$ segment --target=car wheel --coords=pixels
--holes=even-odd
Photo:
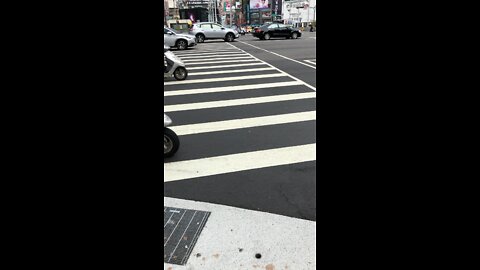
[[[271,37],[270,34],[266,33],[264,36],[265,41],[266,40],[270,40]]]
[[[235,36],[233,34],[229,33],[228,33],[225,38],[225,41],[228,42],[233,42],[235,38]]]
[[[195,37],[197,38],[197,43],[203,43],[205,40],[205,36],[203,34],[199,34]]]
[[[188,74],[187,70],[183,67],[178,67],[174,72],[174,74],[173,74],[176,80],[180,80],[178,81],[185,80],[187,78]]]
[[[298,38],[298,34],[295,32],[293,33],[292,34],[292,39],[297,39]]]
[[[188,47],[188,45],[186,41],[184,40],[178,40],[176,44],[176,47],[180,50],[186,50]]]

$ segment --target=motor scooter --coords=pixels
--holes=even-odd
[[[164,158],[171,157],[178,151],[180,144],[179,138],[175,132],[168,128],[172,123],[172,121],[164,112]]]
[[[186,67],[182,60],[176,56],[170,51],[170,47],[164,45],[164,78],[168,78],[173,76],[176,80],[184,80],[187,78],[188,74]]]

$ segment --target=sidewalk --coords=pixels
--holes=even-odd
[[[170,198],[164,198],[164,206],[212,212],[196,244],[186,265],[182,266],[168,264],[164,264],[164,270],[181,270],[185,269],[192,270],[215,270],[258,269],[275,270],[288,269],[303,270],[316,269],[316,222],[308,221],[260,212],[246,210],[230,207]],[[261,255],[260,259],[255,257]]]

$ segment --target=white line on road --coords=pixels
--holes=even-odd
[[[311,111],[307,112],[304,112],[269,116],[223,121],[196,124],[171,127],[179,136],[205,133],[223,131],[240,129],[275,125],[293,123],[316,120],[316,111]]]
[[[271,51],[255,46],[245,42],[239,41],[237,42],[239,42],[250,46],[263,51],[270,53],[288,60],[298,63],[311,68],[316,69],[316,67],[314,66],[308,65],[300,61],[287,57]]]
[[[212,57],[208,59],[212,60],[231,60],[233,61],[241,59],[252,59],[251,56],[247,55],[242,55],[244,56],[228,57],[224,57],[222,56],[218,58]],[[191,59],[193,60],[188,59],[187,60],[183,60],[183,62],[187,63],[200,62],[205,62],[205,59]]]
[[[189,73],[189,76],[210,75],[211,74],[225,74],[236,73],[253,72],[262,71],[275,70],[277,69],[270,67],[266,67],[268,68],[259,68],[247,69],[229,70],[214,71],[200,72]]]
[[[265,65],[264,63],[260,62],[254,62],[254,63],[236,64],[231,65],[231,64],[224,65],[210,66],[188,67],[188,70],[210,69],[219,68],[239,67],[246,66],[258,66]]]
[[[203,53],[214,53],[216,54],[221,53],[225,53],[232,52],[234,51],[230,49],[218,50],[210,49],[212,50],[195,50],[184,52],[186,51],[172,51],[174,54],[179,55],[189,55]]]
[[[202,66],[206,64],[226,63],[230,63],[230,65],[233,61],[231,60],[224,60],[220,61],[209,61],[193,63],[189,63],[187,67],[187,69],[189,69],[191,65],[200,65]],[[242,62],[255,62],[259,61],[253,58],[252,59],[242,60],[236,60],[234,61],[235,63]]]
[[[298,146],[281,148],[222,156],[187,161],[183,161],[168,163],[164,163],[164,182],[169,182],[195,178],[236,172],[257,169],[307,162],[316,160],[316,144],[309,144]]]
[[[241,53],[234,53],[230,54],[217,54],[211,55],[193,56],[179,56],[182,60],[185,59],[208,59],[222,57],[230,57],[241,56],[245,56],[245,54]]]
[[[206,88],[192,89],[184,90],[164,91],[164,97],[173,96],[190,95],[195,94],[218,93],[222,92],[239,91],[270,88],[282,87],[291,86],[304,85],[303,83],[296,81],[290,81],[288,82],[266,83],[265,84],[243,85],[236,86],[218,87]]]
[[[164,111],[165,113],[182,111],[195,110],[216,108],[236,106],[258,104],[275,102],[286,101],[298,100],[303,99],[316,98],[316,92],[311,92],[307,93],[291,94],[271,96],[250,98],[227,100],[206,102],[194,103],[181,104],[164,106]]]
[[[317,59],[313,60],[304,60],[304,61],[313,65],[316,65],[316,60]],[[313,62],[314,60],[315,62]]]
[[[203,83],[215,82],[226,81],[245,80],[260,79],[265,78],[284,77],[287,75],[280,73],[278,74],[268,74],[252,75],[244,76],[226,77],[218,78],[198,79],[194,80],[174,81],[164,82],[164,86],[169,85],[190,84]]]
[[[276,69],[280,72],[293,79],[303,84],[313,90],[316,91],[316,87],[314,87],[311,85],[303,81],[280,69],[276,67],[271,64],[264,61],[243,50],[229,43],[227,44],[250,55],[257,60],[266,64],[267,65]]]

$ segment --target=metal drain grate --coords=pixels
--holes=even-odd
[[[210,215],[210,212],[176,208],[164,207],[164,262],[169,264],[184,265],[186,264],[195,245]]]

